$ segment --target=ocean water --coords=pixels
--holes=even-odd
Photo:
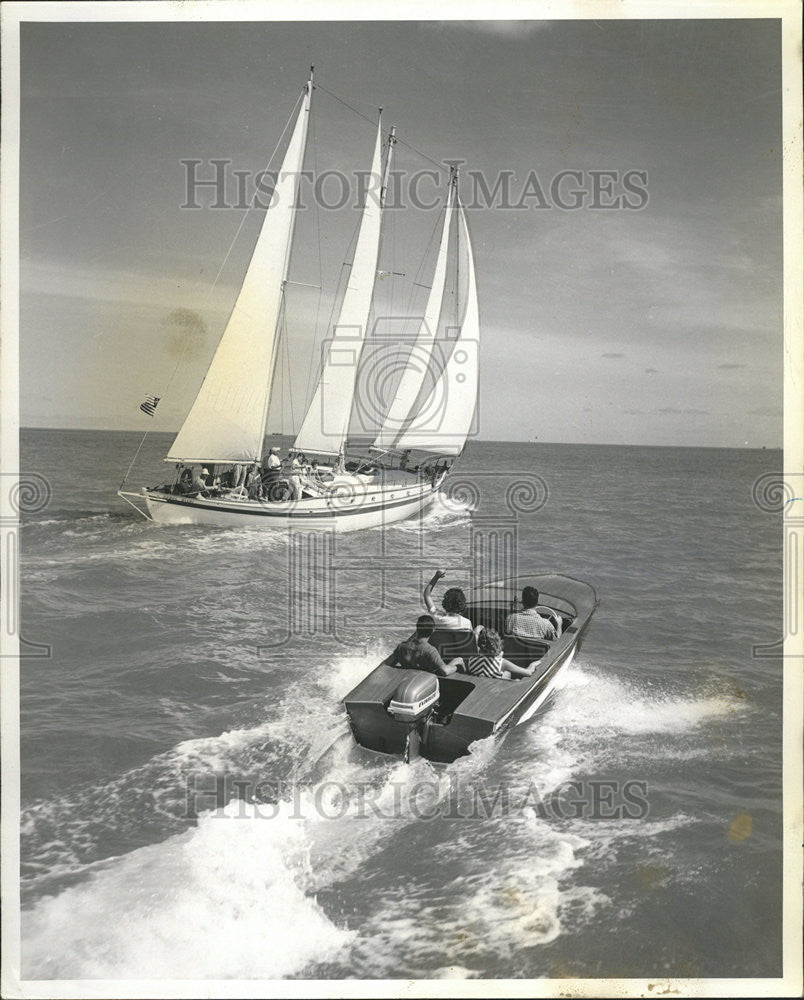
[[[758,509],[751,497],[756,479],[781,467],[780,452],[473,442],[455,471],[453,495],[402,525],[314,540],[251,530],[155,526],[120,501],[114,492],[139,439],[134,434],[29,430],[22,433],[22,469],[46,476],[53,494],[22,525],[22,634],[27,654],[21,665],[23,972],[24,978],[336,978],[773,976],[781,974],[781,660],[753,652],[782,635],[781,517]],[[421,761],[409,767],[353,746],[339,699],[407,632],[420,610],[420,588],[438,566],[449,570],[443,585],[464,585],[484,573],[564,572],[593,584],[601,602],[561,688],[534,720],[445,769]],[[155,482],[169,438],[148,438],[132,483]]]

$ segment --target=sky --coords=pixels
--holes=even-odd
[[[494,22],[27,23],[22,25],[20,406],[22,426],[176,430],[192,402],[239,288],[261,221],[259,211],[212,207],[213,192],[201,192],[198,209],[185,209],[187,159],[200,159],[199,176],[211,176],[216,157],[252,176],[266,165],[315,62],[314,140],[308,147],[308,167],[352,172],[368,168],[378,105],[406,144],[396,147],[402,201],[413,173],[449,158],[463,160],[462,190],[474,244],[481,315],[480,439],[724,447],[780,447],[782,432],[781,54],[778,20],[589,20]],[[268,429],[290,431],[300,423],[315,354],[316,318],[324,327],[357,214],[351,204],[339,211],[308,210],[298,224],[288,308],[290,345],[281,362],[287,386]],[[421,299],[423,257],[438,218],[438,208],[387,211],[381,266],[406,276],[383,285],[381,309],[395,315]],[[614,198],[627,171],[639,171],[637,207],[592,208],[593,171],[615,171]],[[474,202],[470,171],[490,187],[507,170],[515,208]],[[558,192],[566,207],[578,187],[580,208],[560,207],[550,185],[560,171],[581,171]],[[137,409],[147,392],[163,397],[153,421]],[[535,175],[545,197],[521,197]],[[231,198],[237,200],[234,176],[227,171]]]

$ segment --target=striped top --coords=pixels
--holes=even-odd
[[[500,653],[495,656],[480,654],[471,655],[466,658],[466,673],[477,676],[481,676],[503,678],[503,654]]]

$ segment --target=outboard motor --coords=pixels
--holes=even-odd
[[[405,751],[405,761],[409,762],[419,756],[421,745],[426,743],[433,710],[439,699],[439,688],[437,676],[418,670],[415,675],[406,678],[397,687],[387,709],[394,720],[409,725]]]

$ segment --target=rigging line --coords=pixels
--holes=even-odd
[[[444,206],[436,219],[429,241],[423,255],[420,259],[411,289],[408,298],[404,321],[400,337],[397,339],[395,356],[392,370],[398,370],[400,363],[403,346],[406,342],[406,338],[413,319],[413,300],[416,293],[413,287],[416,283],[415,279],[421,276],[427,259],[431,252],[435,239],[436,233],[441,225],[441,215],[446,210]],[[416,341],[409,345],[408,358],[408,365],[412,359]],[[388,412],[384,415],[387,419]],[[424,315],[422,312],[422,320]]]
[[[218,271],[206,295],[206,301],[209,301],[243,227],[257,196],[256,190],[251,202],[244,212],[239,225]],[[306,91],[306,86],[301,92],[298,98],[275,147],[264,168],[264,173],[268,170],[277,152],[303,98]],[[163,389],[161,398],[167,396],[188,348],[190,339],[187,335],[175,366]],[[149,427],[145,432],[138,448],[121,482],[120,489],[124,485],[128,477],[150,431]]]
[[[443,163],[440,163],[417,148],[404,140],[400,138],[398,141],[412,151],[438,168],[441,173],[445,173],[447,172]]]
[[[428,242],[423,255],[421,257],[412,283],[405,314],[406,318],[403,328],[403,338],[407,331],[409,326],[412,321],[413,307],[413,301],[416,294],[414,286],[418,285],[429,289],[432,286],[424,286],[419,283],[417,279],[422,276],[428,258],[432,251],[436,235],[442,224],[442,216],[445,210],[445,204],[436,219]]]
[[[291,424],[291,433],[294,433],[296,427],[293,400],[293,396],[291,380],[292,371],[289,348],[289,340],[287,320],[287,311],[286,309],[283,316],[282,333],[287,371],[288,387],[288,400],[290,412]]]
[[[319,344],[317,336],[311,353],[310,368],[312,372],[314,364],[317,378],[322,374],[326,364],[323,349],[318,364],[315,364],[316,346],[323,348],[327,335],[331,330],[333,339],[335,335],[333,324],[336,309],[342,302],[346,289],[340,294],[345,280],[347,287],[353,261],[345,260],[342,264],[334,294],[325,335]],[[357,237],[362,220],[358,218],[347,251],[347,257],[351,254],[353,258]],[[305,413],[312,401],[309,395],[305,402]],[[308,393],[310,380],[308,375]]]
[[[323,272],[320,218],[320,207],[317,200],[314,196],[317,258],[318,264],[318,282],[319,288],[310,354],[310,359],[304,397],[305,402],[309,399],[316,345],[318,341],[318,335],[323,294]],[[318,174],[317,147],[314,116],[311,116],[311,121],[313,161],[313,173],[316,178]]]
[[[279,426],[281,435],[285,433],[285,381],[282,375],[281,369],[281,365],[274,365],[273,383],[279,378],[280,410]],[[281,339],[283,335],[284,325],[284,315],[285,297],[283,294],[282,303],[282,312],[279,322],[279,333]],[[274,387],[273,385],[269,387],[269,400]]]
[[[244,211],[239,225],[218,271],[207,293],[207,298],[210,297],[225,267],[234,246],[241,232],[249,213],[254,206],[258,193],[255,189],[255,193],[249,205]],[[306,86],[301,92],[288,119],[277,143],[266,164],[263,173],[267,172],[288,130],[306,91]]]
[[[137,459],[138,458],[150,430],[149,427],[144,433],[137,449],[122,479],[118,489],[122,489],[126,482]]]
[[[325,93],[332,97],[348,109],[371,124],[376,126],[376,122],[352,106],[332,92],[330,91],[317,81],[316,88],[321,90]]]
[[[377,124],[373,120],[345,101],[319,83],[316,83],[316,89],[320,89],[326,93],[351,111],[371,124]],[[409,143],[397,137],[397,141],[438,168],[441,173],[446,172],[444,165],[437,161]]]

